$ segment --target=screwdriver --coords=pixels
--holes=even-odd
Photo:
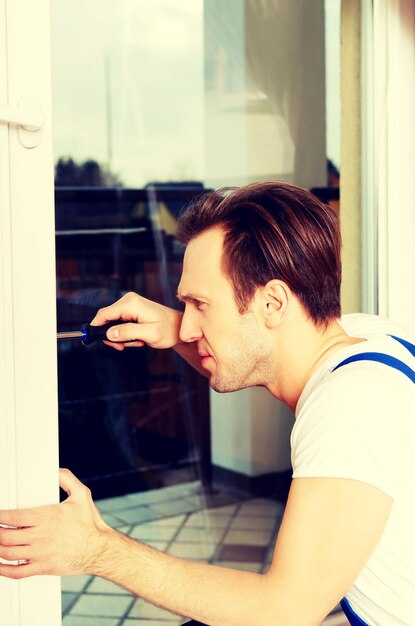
[[[107,330],[113,326],[127,323],[129,323],[123,320],[116,320],[100,326],[93,326],[88,323],[83,325],[79,331],[73,331],[57,332],[57,340],[80,338],[83,345],[89,345],[95,342],[108,339],[106,335]]]

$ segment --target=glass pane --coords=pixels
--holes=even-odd
[[[67,2],[54,0],[55,98],[54,110],[56,159],[58,163],[57,185],[74,185],[79,178],[82,185],[119,186],[141,189],[150,181],[166,182],[203,179],[203,3],[199,0],[176,0],[172,3],[165,0],[108,1],[103,3],[97,0]],[[80,168],[73,165],[67,160],[73,160]]]
[[[283,180],[311,188],[329,201],[337,195],[329,189],[327,156],[339,168],[326,133],[326,101],[331,108],[330,134],[336,127],[336,112],[326,65],[333,41],[339,41],[338,19],[325,20],[325,0],[302,1],[186,0],[53,0],[53,76],[56,180],[56,240],[59,331],[79,330],[97,311],[130,290],[171,306],[176,306],[174,295],[180,276],[183,251],[175,240],[176,213],[201,191],[227,185],[239,185],[258,180]],[[260,449],[249,457],[234,437],[241,430],[238,410],[220,396],[209,407],[209,384],[170,351],[153,351],[145,347],[116,352],[100,344],[84,347],[78,338],[58,342],[61,465],[69,466],[90,488],[107,521],[130,535],[176,555],[259,572],[268,568],[282,515],[290,477],[288,432],[276,418],[274,431],[265,434],[282,452],[268,465]],[[85,626],[100,617],[120,626],[126,618],[145,619],[148,625],[165,619],[178,624],[182,621],[135,599],[113,585],[97,579],[63,579],[65,626],[82,619]],[[255,410],[269,410],[259,400]]]

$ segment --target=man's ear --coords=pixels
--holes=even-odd
[[[286,315],[291,298],[291,291],[287,284],[279,280],[275,279],[268,282],[261,290],[261,308],[267,328],[275,328],[280,324]]]

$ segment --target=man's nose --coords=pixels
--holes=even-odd
[[[182,320],[179,335],[181,342],[193,342],[198,340],[203,337],[203,333],[193,314],[186,308]]]

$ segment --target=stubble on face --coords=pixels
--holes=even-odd
[[[215,356],[215,365],[210,377],[210,387],[220,393],[227,393],[253,386],[266,386],[268,381],[272,376],[272,366],[271,362],[272,350],[261,333],[258,322],[251,310],[240,316],[239,323],[227,340],[217,359]]]
[[[272,374],[272,346],[261,316],[262,300],[257,301],[255,295],[247,312],[241,314],[235,299],[234,289],[228,277],[224,274],[222,266],[224,231],[219,228],[213,228],[203,232],[189,242],[185,252],[182,277],[178,287],[183,299],[190,301],[186,328],[187,332],[186,339],[197,341],[199,353],[204,357],[212,357],[202,361],[203,366],[210,376],[210,384],[213,389],[221,393],[231,392],[251,386],[266,385]],[[204,297],[200,299],[206,304],[201,311],[192,309],[195,294],[200,294],[201,284]]]

